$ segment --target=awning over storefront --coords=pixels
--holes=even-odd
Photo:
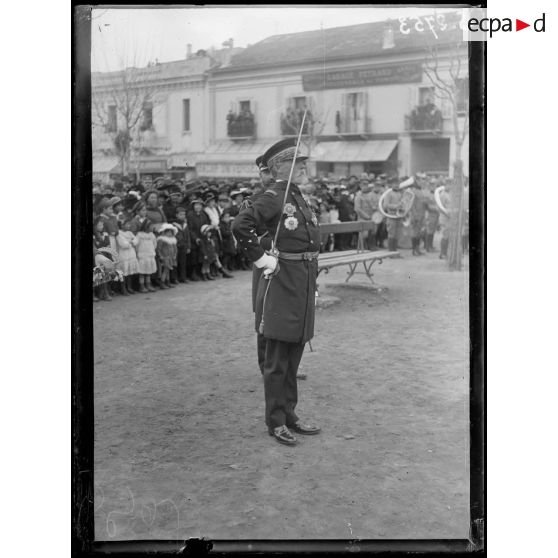
[[[120,159],[117,157],[93,157],[92,162],[92,170],[93,174],[107,174],[111,172],[114,167],[120,164]]]
[[[195,167],[200,156],[204,155],[201,153],[182,152],[169,155],[167,162],[168,168],[178,167],[185,168],[190,167]]]
[[[196,166],[198,176],[211,177],[258,177],[258,171],[254,161],[258,156],[263,154],[270,146],[274,144],[277,140],[260,140],[258,141],[242,142],[224,141],[218,142],[210,146],[204,154],[199,155]]]
[[[361,141],[345,141],[323,142],[319,143],[315,148],[312,154],[312,159],[321,162],[341,162],[345,163],[360,162],[382,162],[387,160],[397,145],[398,140],[363,140]]]

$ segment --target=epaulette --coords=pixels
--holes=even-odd
[[[249,199],[246,199],[241,203],[239,207],[239,211],[242,211],[247,209],[253,206],[253,201]]]
[[[264,192],[266,194],[268,194],[269,193],[275,196],[279,195],[278,194],[277,192],[271,189],[269,189]]]

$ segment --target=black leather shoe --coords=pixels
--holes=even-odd
[[[287,427],[283,425],[283,426],[268,429],[270,436],[273,436],[280,443],[288,445],[296,445],[296,439],[294,435],[290,431]]]
[[[315,425],[305,424],[299,421],[291,425],[288,425],[288,428],[302,435],[313,435],[317,434],[321,431],[320,427]]]

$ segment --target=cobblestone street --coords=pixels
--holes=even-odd
[[[214,539],[467,538],[469,513],[468,418],[469,356],[467,259],[464,272],[449,272],[436,253],[414,258],[407,249],[402,260],[387,260],[375,269],[375,281],[387,289],[373,290],[354,278],[355,286],[340,286],[347,271],[341,267],[319,278],[320,292],[340,298],[339,304],[317,310],[313,353],[307,346],[300,369],[309,377],[299,383],[299,415],[322,425],[320,436],[301,437],[297,447],[280,446],[268,434],[264,423],[263,384],[256,361],[256,347],[251,306],[251,272],[236,272],[234,280],[194,283],[159,292],[123,297],[95,304],[95,476],[96,538],[100,540],[210,538]]]

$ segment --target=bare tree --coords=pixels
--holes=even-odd
[[[131,153],[140,142],[140,132],[152,128],[153,105],[156,91],[156,87],[151,84],[149,78],[149,69],[127,68],[123,71],[93,75],[92,84],[92,104],[97,120],[103,127],[105,133],[109,134],[113,142],[115,152],[120,157],[123,176],[129,176]],[[117,125],[114,120],[117,114]]]
[[[462,42],[440,45],[436,42],[426,45],[426,54],[424,62],[424,71],[432,86],[435,97],[450,104],[453,132],[455,140],[455,158],[453,162],[454,174],[450,227],[450,236],[448,260],[448,266],[450,270],[461,270],[462,244],[461,238],[463,226],[464,186],[462,151],[464,142],[468,132],[468,105],[466,108],[464,116],[460,119],[458,102],[460,94],[460,86],[468,77],[468,66],[466,62],[467,44]],[[444,66],[441,61],[445,61]]]

